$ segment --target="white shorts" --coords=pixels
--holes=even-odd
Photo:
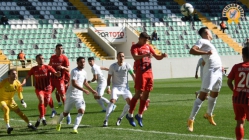
[[[101,96],[101,98],[104,94],[107,84],[105,83],[106,84],[102,83],[100,86],[99,84],[96,90],[98,94],[98,96]]]
[[[113,87],[112,90],[111,95],[111,99],[113,99],[117,100],[118,99],[120,95],[122,95],[124,100],[128,98],[130,98],[131,100],[132,96],[132,95],[128,88],[124,87]]]
[[[77,110],[81,109],[85,110],[86,104],[85,106],[85,102],[83,98],[77,98],[67,97],[64,105],[64,111],[65,113],[69,113],[70,111],[73,107],[74,106],[75,106]]]
[[[208,69],[203,69],[203,73],[202,84],[201,91],[204,92],[208,93],[209,91],[218,92],[220,91],[222,84],[222,69],[220,68],[210,68]]]

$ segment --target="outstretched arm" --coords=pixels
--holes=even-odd
[[[189,53],[195,55],[208,55],[212,54],[212,51],[211,50],[206,52],[207,51],[203,51],[198,48],[200,47],[194,46],[190,49]]]
[[[157,54],[152,55],[158,60],[161,60],[169,55],[165,54],[167,53],[163,53],[159,55]]]
[[[88,81],[88,83],[95,82],[93,81],[97,80],[97,74],[93,74],[93,79]]]
[[[109,68],[104,67],[100,67],[101,70],[104,70],[109,71]]]
[[[26,84],[26,80],[30,78],[30,75],[27,75],[23,80],[21,86],[22,84],[22,86]]]

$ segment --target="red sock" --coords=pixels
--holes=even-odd
[[[59,103],[60,101],[60,96],[57,90],[56,93],[56,98]]]
[[[40,118],[44,117],[45,115],[45,109],[44,104],[38,104],[38,108],[40,113]]]
[[[143,114],[146,103],[147,100],[144,100],[140,99],[139,113],[139,114]]]
[[[244,128],[242,127],[236,127],[235,129],[236,139],[238,140],[242,140],[244,136]]]
[[[130,102],[130,106],[129,113],[132,114],[133,114],[134,110],[136,106],[137,102],[138,99],[132,98]]]
[[[49,104],[50,108],[54,108],[53,100],[52,97],[51,97],[48,104]]]

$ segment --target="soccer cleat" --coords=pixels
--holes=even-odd
[[[8,128],[7,129],[7,133],[10,134],[12,134],[10,133],[14,130],[12,129],[14,128],[10,127]]]
[[[57,124],[56,129],[58,131],[60,131],[61,127],[61,124]]]
[[[67,124],[71,124],[71,117],[69,116],[68,115],[66,120]]]
[[[115,105],[113,105],[112,113],[113,111],[114,113],[114,109],[115,110],[117,106]]]
[[[37,130],[37,128],[31,124],[32,125],[28,125],[27,127],[35,131]]]
[[[73,134],[78,134],[78,133],[77,129],[73,129],[73,131],[69,132]]]
[[[208,120],[210,123],[211,124],[215,126],[216,126],[216,123],[214,122],[214,118],[213,120],[214,115],[211,116],[206,113],[205,115],[204,113],[204,118]]]
[[[116,124],[118,127],[121,123],[122,119],[120,118],[118,118]]]
[[[103,109],[101,112],[105,112],[107,111]]]
[[[53,118],[57,113],[54,109],[51,114],[50,118]]]
[[[42,123],[44,126],[47,125],[46,120],[42,120]]]
[[[193,132],[193,125],[194,121],[190,119],[189,119],[187,123],[188,129],[190,132]]]
[[[37,121],[35,124],[36,129],[40,124],[40,121],[37,120]]]
[[[135,115],[135,119],[137,120],[140,127],[143,127],[142,118],[137,115],[139,114]]]
[[[134,123],[134,118],[128,116],[128,115],[127,113],[126,118],[129,122],[131,126],[132,125],[134,128],[136,125],[135,121]]]
[[[105,120],[103,123],[103,127],[107,127],[108,126],[108,122]]]

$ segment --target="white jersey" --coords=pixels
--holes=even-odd
[[[113,87],[128,87],[128,71],[132,70],[132,69],[131,65],[125,62],[123,62],[122,66],[119,66],[117,62],[115,63],[114,63],[110,66],[108,74],[111,75],[112,75],[112,83]]]
[[[200,76],[202,79],[203,75],[203,67],[205,66],[202,65],[203,61],[203,58],[200,58],[198,61],[196,69],[196,71],[197,73],[200,66]]]
[[[102,85],[102,84],[106,85],[106,80],[104,76],[100,67],[101,66],[99,66],[95,64],[94,64],[91,69],[91,70],[94,75],[97,75],[97,81],[98,85]]]
[[[83,87],[83,84],[87,77],[87,75],[86,71],[82,69],[82,70],[77,69],[79,68],[75,68],[71,71],[70,78],[70,85],[66,93],[67,98],[68,97],[79,98],[81,97],[82,99],[83,95],[83,91],[80,90],[72,86],[72,80],[76,80],[76,84]]]
[[[206,39],[199,39],[195,45],[202,51],[206,51],[206,52],[211,50],[212,52],[212,54],[210,55],[202,55],[202,57],[205,62],[205,67],[210,68],[215,68],[222,67],[222,65],[221,61],[220,56],[219,56],[217,51],[213,44],[208,40]]]

